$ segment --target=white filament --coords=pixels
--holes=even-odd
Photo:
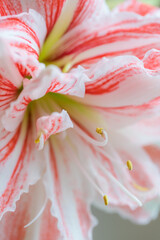
[[[101,196],[104,196],[104,194],[102,190],[95,182],[84,167],[80,164],[80,161],[76,161],[76,162],[78,166],[78,168],[79,166],[82,172],[89,181]]]
[[[103,131],[104,141],[98,141],[94,139],[89,136],[82,130],[77,126],[75,124],[74,127],[78,134],[82,137],[87,141],[92,144],[100,147],[104,147],[108,142],[108,136],[106,131],[104,129]]]
[[[82,172],[82,173],[88,180],[99,194],[102,196],[103,196],[105,195],[102,190],[95,182],[86,169],[81,163],[80,159],[77,159],[77,157],[74,157],[75,163],[77,164],[78,168],[80,168]],[[82,155],[80,152],[79,157],[82,158],[81,155]],[[79,151],[79,148],[76,149]]]
[[[119,161],[115,161],[109,153],[105,151],[103,150],[105,149],[98,148],[98,152],[103,154],[106,158],[111,159],[112,158],[112,164],[113,164],[115,168],[117,168],[121,167],[121,164],[123,164]],[[120,160],[118,155],[115,153],[114,153],[116,158],[117,156],[119,160]]]
[[[29,223],[24,226],[24,228],[26,228],[30,226],[32,224],[41,216],[44,211],[44,210],[46,206],[47,200],[46,198],[42,207],[38,213]]]
[[[134,195],[123,186],[124,185],[120,183],[111,173],[106,170],[99,164],[98,163],[98,167],[100,167],[103,172],[107,175],[109,179],[117,185],[118,185],[121,190],[125,193],[133,200],[139,205],[137,206],[142,206],[142,202]]]

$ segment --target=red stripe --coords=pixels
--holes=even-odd
[[[93,94],[97,95],[107,93],[114,91],[119,88],[119,84],[121,83],[131,76],[132,76],[135,74],[140,74],[142,71],[143,73],[142,69],[135,65],[135,63],[131,63],[126,66],[120,67],[122,68],[117,69],[113,72],[106,72],[108,73],[104,76],[91,82],[86,83],[86,94]]]
[[[5,190],[3,194],[1,195],[0,200],[0,213],[2,213],[9,205],[10,207],[12,206],[14,201],[15,201],[15,197],[19,194],[20,190],[23,189],[24,184],[26,180],[28,173],[28,169],[27,165],[28,165],[30,160],[34,158],[32,156],[31,158],[32,150],[33,146],[30,138],[31,136],[30,134],[32,130],[31,129],[30,123],[28,123],[27,132],[23,145],[19,158],[17,160],[16,164],[9,181]]]
[[[7,159],[12,152],[16,145],[20,134],[20,126],[13,136],[9,141],[10,142],[6,142],[8,143],[0,149],[1,158],[0,159],[0,163],[6,161],[7,161]],[[7,134],[6,137],[8,136]],[[4,155],[3,153],[4,151]],[[3,139],[4,141],[4,138]],[[1,140],[2,142],[2,139]]]
[[[51,162],[50,160],[51,165],[54,178],[54,190],[53,190],[55,194],[55,197],[57,202],[61,217],[61,220],[64,227],[67,238],[72,240],[72,237],[71,237],[67,227],[66,223],[64,219],[64,216],[61,204],[60,196],[62,195],[61,192],[61,188],[60,179],[58,171],[57,163],[56,162],[56,158],[53,151],[51,144],[50,145],[50,150]]]

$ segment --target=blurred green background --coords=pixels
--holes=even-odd
[[[106,1],[110,8],[114,8],[117,4],[123,2],[123,0],[106,0]],[[159,6],[160,6],[160,0],[141,0],[141,2],[144,2],[152,5]]]

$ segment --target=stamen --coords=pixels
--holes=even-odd
[[[82,172],[92,185],[101,196],[104,196],[104,194],[102,190],[95,182],[84,167],[82,167],[79,161],[76,161]]]
[[[96,128],[96,132],[102,136],[106,141],[106,142],[105,146],[107,144],[108,140],[108,136],[106,132],[103,128]]]
[[[46,207],[47,199],[45,199],[45,201],[42,207],[38,213],[29,223],[24,226],[24,228],[26,228],[30,226],[32,224],[41,216],[44,211],[45,207]]]
[[[95,182],[90,176],[86,169],[82,167],[79,161],[76,161],[76,162],[80,168],[82,172],[92,185],[98,193],[102,196],[103,196],[105,206],[106,205],[108,205],[108,198],[106,194],[105,196],[102,190]]]
[[[103,197],[105,195],[101,188],[99,187],[90,175],[87,170],[86,167],[84,167],[81,163],[80,158],[78,161],[77,157],[73,158],[75,159],[75,162],[80,169],[81,169],[82,173],[88,180],[99,194]],[[81,153],[79,156],[81,157]]]
[[[104,202],[105,203],[103,204],[108,205],[108,199],[107,195],[105,195],[103,196]]]
[[[122,185],[124,184],[122,184],[109,172],[99,164],[97,162],[98,167],[100,167],[100,168],[104,173],[105,174],[107,175],[109,179],[117,185],[118,185],[121,190],[125,193],[140,206],[142,206],[142,202],[134,195],[127,189]]]
[[[62,72],[65,73],[66,73],[71,69],[72,65],[70,62],[68,63],[63,67]]]
[[[128,169],[131,171],[133,170],[133,165],[131,161],[129,159],[126,164],[127,164]]]
[[[82,130],[76,125],[73,127],[76,129],[80,136],[82,136],[85,140],[94,145],[102,147],[105,146],[108,142],[108,137],[107,133],[103,128],[103,133],[101,135],[104,139],[105,140],[101,142],[94,139],[89,136]],[[97,132],[97,129],[96,130]]]
[[[102,190],[95,182],[91,177],[85,168],[81,165],[79,161],[76,161],[77,165],[79,166],[81,170],[84,175],[92,185],[98,193],[102,196],[103,196],[105,206],[106,205],[108,205],[108,198],[106,194],[105,196]]]
[[[38,150],[42,150],[44,146],[44,136],[42,132],[40,132],[40,133],[37,138],[36,140],[35,138],[35,142],[37,145]]]
[[[37,143],[41,143],[40,142],[41,133],[35,140],[36,145]]]

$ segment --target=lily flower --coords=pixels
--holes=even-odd
[[[157,215],[159,207],[160,179],[158,158],[159,150],[154,144],[159,141],[160,135],[159,123],[160,113],[160,17],[158,9],[147,8],[145,14],[137,9],[137,1],[131,1],[110,13],[104,0],[48,0],[44,1],[36,0],[2,0],[0,10],[0,135],[0,232],[1,240],[24,239],[44,240],[61,239],[77,240],[92,239],[92,229],[97,222],[91,215],[90,206],[95,200],[98,206],[105,207],[106,211],[119,211],[122,216],[126,216],[139,223],[146,223]],[[130,12],[129,4],[133,5],[133,12]]]

